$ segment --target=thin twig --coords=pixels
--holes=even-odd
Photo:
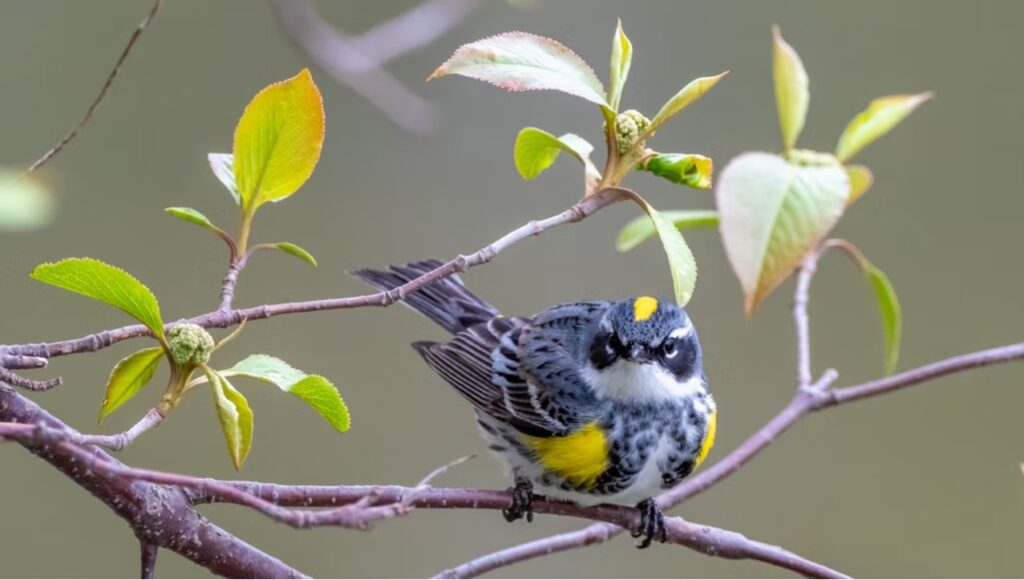
[[[33,392],[40,392],[49,390],[61,385],[63,381],[60,377],[44,380],[36,380],[21,376],[1,366],[0,367],[0,381]]]
[[[812,379],[811,359],[810,354],[809,319],[808,312],[809,288],[816,270],[819,254],[817,249],[806,258],[798,269],[796,287],[793,299],[793,314],[797,346],[797,388],[802,390],[810,386]]]
[[[0,354],[0,367],[8,369],[35,369],[47,367],[48,362],[47,358],[4,354]]]
[[[423,47],[435,41],[460,23],[477,7],[482,4],[482,0],[428,0],[402,14],[375,26],[370,30],[350,40],[350,46],[365,57],[367,67],[380,67],[395,58]]]
[[[323,70],[361,95],[392,121],[404,129],[416,133],[428,133],[436,125],[438,114],[434,106],[406,88],[396,79],[381,68],[387,61],[431,43],[462,21],[475,8],[481,4],[481,0],[428,0],[404,13],[378,25],[360,36],[349,38],[324,20],[311,2],[304,0],[277,0],[276,5],[278,17],[287,36]]]
[[[420,134],[429,133],[437,124],[437,113],[433,105],[409,90],[399,81],[353,47],[350,40],[324,21],[310,0],[275,0],[279,21],[288,38],[311,58],[316,65],[347,85],[384,113],[389,119],[407,131]]]
[[[150,579],[155,578],[155,570],[159,547],[149,543],[144,540],[140,540],[140,578],[144,579]]]
[[[223,280],[219,304],[217,312],[226,312],[230,311],[233,303],[234,295],[237,284],[238,277],[241,271],[246,265],[248,256],[239,256],[237,257],[233,256],[227,272]]]
[[[828,391],[815,398],[815,410],[863,399],[890,392],[954,373],[1001,363],[1024,359],[1024,342],[952,357],[887,377],[853,386]]]
[[[435,269],[395,289],[357,296],[265,305],[242,309],[216,310],[185,321],[209,328],[223,328],[238,324],[243,320],[260,320],[279,315],[373,306],[387,307],[423,286],[490,261],[498,254],[512,245],[557,226],[578,222],[621,198],[621,189],[614,188],[584,199],[563,212],[541,220],[528,222],[473,253],[456,257]],[[5,352],[15,355],[49,358],[87,352],[94,352],[128,339],[152,335],[144,325],[138,324],[103,331],[78,338],[53,342],[2,346]],[[168,331],[178,322],[165,326]]]
[[[73,442],[82,445],[94,445],[116,451],[122,450],[132,443],[139,436],[147,431],[160,425],[164,418],[164,414],[157,408],[152,408],[134,425],[129,429],[121,433],[110,435],[101,435],[83,434],[75,437]]]
[[[57,144],[34,162],[16,180],[20,181],[32,173],[60,152],[78,133],[90,119],[106,95],[114,80],[139,37],[155,16],[163,4],[163,0],[156,0],[150,10],[132,34],[100,90],[88,108],[85,114]]]

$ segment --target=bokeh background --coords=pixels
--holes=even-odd
[[[459,44],[517,28],[557,38],[579,52],[605,79],[611,35],[617,16],[635,44],[635,59],[623,104],[650,113],[689,79],[732,69],[726,80],[657,135],[654,147],[710,154],[719,168],[741,151],[779,149],[770,71],[770,26],[777,22],[802,57],[811,79],[811,106],[801,146],[830,151],[844,124],[876,95],[932,89],[939,95],[857,158],[875,171],[876,185],[845,216],[835,233],[853,240],[892,277],[904,307],[903,369],[954,354],[1022,340],[1021,218],[1024,214],[1020,53],[1024,4],[1009,2],[612,2],[536,0],[526,6],[490,1],[440,41],[389,64],[389,71],[440,108],[442,125],[427,137],[404,132],[328,74],[314,69],[327,109],[327,139],[319,168],[296,196],[258,216],[255,239],[298,242],[320,258],[318,271],[284,255],[259,254],[241,277],[238,305],[348,295],[364,290],[345,270],[472,251],[528,220],[558,212],[579,197],[579,168],[564,159],[533,183],[521,181],[511,160],[515,133],[526,124],[600,140],[600,117],[589,103],[555,93],[510,94],[462,77],[421,83]],[[38,263],[71,255],[93,256],[128,269],[156,291],[168,320],[207,311],[215,306],[226,254],[216,238],[161,213],[169,205],[193,206],[233,228],[236,208],[206,167],[206,152],[229,150],[234,123],[255,91],[310,64],[285,38],[266,2],[176,0],[168,3],[146,32],[89,127],[42,173],[55,192],[58,212],[51,226],[27,234],[0,233],[0,343],[60,339],[126,323],[120,312],[29,280],[27,274]],[[857,576],[1018,576],[1024,573],[1023,366],[1008,365],[964,374],[808,418],[737,475],[673,512],[775,543]],[[414,483],[435,467],[467,453],[483,452],[468,408],[406,345],[443,332],[401,307],[291,316],[254,323],[216,359],[226,366],[250,352],[271,353],[335,381],[352,410],[353,429],[339,436],[298,401],[260,384],[242,385],[257,417],[254,449],[241,475],[231,468],[208,395],[196,392],[161,426],[121,454],[131,464],[188,473],[296,483]],[[0,4],[0,164],[22,166],[56,142],[91,99],[149,2],[8,0]],[[533,524],[506,525],[495,511],[420,511],[367,533],[333,529],[295,531],[239,507],[215,506],[201,510],[244,539],[317,576],[422,576],[504,546],[581,526],[579,521],[542,516]],[[688,234],[701,269],[690,310],[699,328],[721,419],[714,462],[752,433],[790,398],[795,376],[788,282],[751,320],[742,315],[741,294],[714,230]],[[0,574],[7,576],[132,576],[137,574],[137,543],[122,521],[47,465],[13,444],[0,446]],[[526,241],[465,277],[471,287],[509,313],[531,313],[561,301],[672,293],[663,251],[653,241],[624,256],[613,249],[617,230],[638,211],[623,203],[584,222]],[[815,371],[836,366],[844,386],[876,377],[882,372],[881,330],[871,291],[851,266],[837,256],[826,260],[814,285],[811,305]],[[781,573],[762,564],[724,561],[670,546],[638,552],[626,540],[538,560],[499,572],[511,576],[763,576]],[[92,431],[106,376],[115,361],[139,346],[134,341],[96,354],[54,360],[43,376],[66,376],[65,386],[33,398],[77,428]],[[355,34],[412,6],[414,2],[321,2],[323,15],[345,32]],[[713,196],[640,174],[627,181],[662,209],[713,207]],[[508,484],[487,455],[445,474],[437,484],[494,487]],[[159,380],[106,423],[108,433],[125,428],[159,399]],[[203,576],[207,571],[162,550],[158,575]]]

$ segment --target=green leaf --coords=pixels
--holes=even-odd
[[[788,151],[794,147],[804,125],[809,102],[808,77],[798,54],[782,37],[778,26],[773,26],[773,73],[776,101],[784,149]]]
[[[871,186],[874,180],[872,172],[866,166],[860,165],[846,165],[845,167],[850,183],[850,193],[847,202],[848,207],[860,198]]]
[[[712,184],[713,163],[711,159],[702,155],[671,153],[661,153],[649,158],[642,163],[640,168],[674,183],[685,185],[699,189],[709,189]]]
[[[53,219],[55,212],[55,205],[51,192],[39,182],[28,177],[18,180],[20,175],[12,171],[0,169],[0,231],[23,232],[41,228],[49,224]]]
[[[208,153],[208,161],[212,171],[219,181],[224,185],[235,201],[236,205],[241,205],[241,198],[236,185],[235,176],[233,165],[233,155],[226,153]]]
[[[716,227],[719,221],[717,212],[713,210],[671,210],[661,212],[662,217],[673,224],[679,230]],[[656,234],[656,229],[651,219],[647,216],[641,216],[631,220],[620,232],[616,244],[617,250],[621,252],[629,251]]]
[[[109,377],[99,416],[100,423],[115,410],[135,396],[139,390],[151,380],[165,351],[160,347],[153,347],[138,351],[119,361]]]
[[[183,220],[214,231],[218,231],[218,228],[202,213],[192,208],[184,207],[170,207],[163,210],[168,214]]]
[[[844,130],[838,142],[836,149],[836,156],[842,163],[851,158],[864,147],[888,132],[905,118],[920,105],[934,96],[933,92],[926,92],[914,95],[894,95],[878,98],[872,101],[867,109],[854,117]]]
[[[895,369],[898,362],[902,328],[901,309],[895,290],[886,274],[872,264],[867,263],[864,270],[875,292],[882,320],[885,346],[885,366],[887,374],[891,374]]]
[[[698,78],[692,81],[685,86],[665,104],[652,120],[644,135],[651,135],[662,125],[706,93],[730,72],[726,71],[715,76]]]
[[[594,147],[585,140],[575,134],[568,134],[558,137],[540,129],[532,127],[526,127],[519,132],[514,147],[514,158],[517,169],[524,179],[532,180],[553,164],[559,153],[563,151],[571,155],[587,167],[589,156]]]
[[[772,154],[755,152],[741,154],[730,162],[720,176],[716,191],[717,205],[720,217],[720,230],[728,257],[743,289],[746,298],[745,311],[751,314],[763,299],[789,276],[808,253],[814,249],[842,215],[850,187],[849,180],[841,165],[798,166]]]
[[[233,464],[237,471],[241,468],[251,448],[253,435],[254,419],[252,412],[245,397],[232,386],[223,375],[208,367],[204,368],[214,396],[215,407]]]
[[[668,259],[673,284],[675,301],[681,306],[685,306],[692,296],[695,286],[697,275],[697,268],[695,258],[678,229],[643,198],[634,192],[627,190],[623,190],[627,196],[632,199],[645,210],[659,236]]]
[[[631,67],[633,49],[632,44],[622,29],[621,19],[619,19],[614,33],[610,67],[609,107],[617,111],[620,105],[621,96]]]
[[[346,432],[350,427],[350,418],[348,410],[334,386],[324,377],[317,375],[311,375],[290,387],[289,392],[304,401],[323,417],[334,429],[340,432]]]
[[[278,242],[280,243],[267,244],[267,247],[271,249],[276,249],[288,254],[296,257],[302,260],[314,268],[318,267],[317,261],[309,252],[297,245],[289,242]]]
[[[487,82],[501,88],[511,91],[556,90],[576,96],[597,104],[606,104],[604,87],[590,66],[567,47],[552,39],[521,32],[509,32],[485,38],[459,47],[451,57],[428,77],[427,81],[447,75],[455,74]]]
[[[834,247],[841,250],[856,264],[867,279],[875,294],[882,321],[885,350],[885,374],[890,374],[894,371],[898,361],[901,338],[902,323],[901,310],[897,295],[887,275],[871,263],[855,245],[844,240],[829,240],[830,247]]]
[[[308,375],[280,359],[269,355],[255,354],[240,361],[231,368],[221,372],[225,376],[244,376],[275,385],[283,391],[297,396],[308,404],[339,432],[347,431],[351,423],[347,407],[333,384],[323,377],[315,375]]]
[[[324,111],[321,95],[308,69],[303,69],[297,76],[272,84],[258,93],[246,108],[236,128],[234,137],[233,168],[243,210],[251,211],[268,201],[279,201],[292,195],[311,175],[319,159],[324,138]]]
[[[91,258],[68,258],[55,263],[47,263],[37,266],[30,276],[36,280],[104,302],[121,310],[135,318],[147,326],[156,337],[163,337],[163,324],[157,300],[151,291],[135,278],[121,269]]]

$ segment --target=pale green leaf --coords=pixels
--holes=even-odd
[[[458,48],[452,56],[428,77],[427,81],[443,76],[455,74],[487,82],[501,88],[511,91],[554,90],[570,94],[597,104],[606,104],[604,87],[591,68],[575,53],[560,43],[552,39],[521,32],[509,32],[485,38]]]
[[[241,205],[241,199],[236,185],[235,176],[233,165],[233,155],[228,153],[208,153],[208,161],[212,171],[219,181],[225,186],[237,205]]]
[[[742,154],[731,161],[720,175],[716,195],[720,221],[720,230],[728,257],[743,289],[746,299],[745,308],[748,314],[797,267],[809,251],[814,250],[845,210],[850,183],[841,165],[798,166],[772,154],[755,152]]]
[[[673,224],[677,229],[682,230],[717,227],[718,223],[718,213],[713,210],[670,210],[660,212],[663,218]],[[647,216],[640,216],[627,223],[620,232],[616,244],[617,251],[624,252],[631,250],[657,233],[652,220]]]
[[[799,55],[782,37],[778,27],[773,25],[773,73],[776,101],[784,149],[788,151],[794,147],[804,125],[809,102],[809,80]]]
[[[280,243],[267,244],[267,247],[271,249],[275,249],[298,258],[316,269],[318,266],[316,259],[309,252],[297,245],[289,242],[278,242]]]
[[[856,246],[846,240],[828,240],[830,245],[842,250],[861,270],[875,294],[882,321],[885,354],[884,361],[886,374],[890,374],[895,370],[899,355],[902,327],[901,309],[896,292],[886,274],[871,263]]]
[[[681,306],[686,306],[693,294],[697,276],[697,268],[695,259],[679,230],[671,222],[639,195],[625,189],[626,194],[645,210],[659,236],[668,259],[673,286],[675,301]]]
[[[8,170],[0,169],[0,231],[17,232],[24,232],[44,227],[52,221],[55,213],[55,204],[51,192],[40,183],[28,176],[18,181],[19,174]]]
[[[659,127],[706,93],[730,72],[726,71],[715,76],[697,78],[689,83],[670,99],[663,106],[652,120],[644,135],[653,134]]]
[[[860,165],[846,165],[845,167],[850,183],[850,191],[847,203],[848,207],[860,198],[871,186],[874,180],[872,172],[866,166]]]
[[[327,379],[320,376],[307,374],[297,369],[280,359],[269,355],[255,354],[240,361],[231,368],[220,372],[225,376],[243,376],[275,385],[283,391],[295,395],[307,403],[338,431],[342,432],[347,431],[350,425],[349,411],[337,390]]]
[[[104,302],[119,309],[132,316],[147,326],[156,337],[163,337],[163,324],[157,300],[151,291],[138,280],[123,270],[91,258],[68,258],[55,263],[48,263],[37,266],[30,276],[36,280]]]
[[[925,92],[914,95],[894,95],[878,98],[872,101],[867,109],[854,117],[844,130],[838,142],[836,149],[836,155],[840,161],[844,162],[852,157],[864,147],[888,132],[904,119],[920,105],[934,96],[933,92]]]
[[[610,66],[610,77],[609,104],[612,109],[618,110],[623,90],[630,70],[633,53],[632,43],[622,30],[621,18],[617,23],[616,30],[613,37],[613,45]]]
[[[889,279],[883,271],[868,263],[865,268],[865,274],[868,278],[875,292],[882,320],[885,348],[885,366],[887,374],[891,374],[895,369],[898,361],[902,328],[901,310],[897,295]]]
[[[99,415],[100,422],[118,408],[136,395],[138,391],[150,381],[158,367],[164,352],[163,348],[158,346],[137,351],[117,363],[109,377]]]
[[[566,133],[558,137],[561,144],[569,148],[577,159],[584,161],[588,159],[594,148],[594,146],[585,139],[573,133]]]
[[[319,159],[324,138],[324,111],[321,95],[308,69],[303,69],[297,76],[272,84],[258,93],[246,108],[236,128],[234,138],[233,165],[235,180],[244,210],[252,210],[268,201],[279,201],[292,195],[311,175]]]
[[[519,132],[514,147],[514,158],[517,169],[524,179],[532,180],[553,164],[559,153],[563,151],[573,156],[587,168],[590,153],[594,148],[585,139],[573,134],[568,134],[558,137],[540,129],[532,127],[526,127]]]
[[[661,153],[644,160],[640,169],[650,172],[671,182],[699,189],[708,189],[712,186],[713,163],[710,158],[695,154]]]
[[[204,214],[192,208],[184,207],[170,207],[163,210],[168,214],[183,220],[205,228],[210,230],[217,231],[218,229]]]
[[[205,372],[210,383],[214,398],[216,412],[225,438],[229,453],[236,470],[241,468],[250,451],[253,437],[254,417],[245,397],[232,386],[223,375],[212,369],[206,368]]]

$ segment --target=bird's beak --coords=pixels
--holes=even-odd
[[[651,359],[643,345],[635,344],[630,347],[628,359],[637,363],[643,363],[650,362]]]

